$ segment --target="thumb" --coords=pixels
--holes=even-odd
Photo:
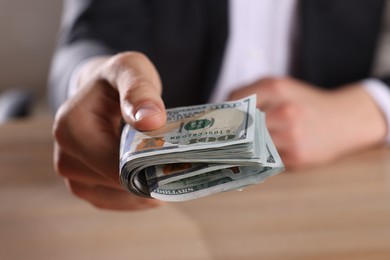
[[[143,130],[147,131],[154,130],[164,125],[166,121],[166,116],[165,107],[161,97],[162,89],[160,77],[156,69],[149,59],[143,54],[135,52],[125,52],[114,56],[107,62],[107,66],[102,70],[103,76],[112,86],[118,90],[120,97],[120,104],[123,118],[128,123],[138,130]]]

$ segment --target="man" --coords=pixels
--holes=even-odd
[[[382,0],[364,1],[309,0],[304,1],[278,0],[247,1],[235,0],[150,1],[140,0],[93,1],[69,0],[65,4],[59,47],[54,58],[50,81],[52,101],[55,107],[59,107],[54,124],[56,169],[64,177],[69,188],[73,193],[98,207],[123,210],[148,208],[159,205],[158,201],[139,198],[123,190],[118,181],[119,126],[121,118],[141,130],[151,130],[161,127],[166,120],[165,106],[171,107],[240,98],[254,93],[258,95],[258,107],[267,113],[267,126],[287,168],[302,167],[328,162],[347,153],[388,142],[390,91],[387,86],[390,78],[385,69],[381,77],[373,78],[374,64],[380,62],[377,54],[387,48],[380,44],[386,7]]]

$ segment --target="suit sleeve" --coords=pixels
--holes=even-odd
[[[59,30],[57,47],[53,56],[48,82],[49,92],[49,102],[52,109],[57,110],[60,105],[65,101],[67,97],[69,81],[75,67],[83,61],[91,57],[96,56],[112,54],[119,51],[107,39],[110,35],[106,33],[107,28],[111,28],[109,22],[104,14],[104,10],[103,6],[104,2],[109,5],[110,1],[67,0],[64,0],[63,15],[60,30]],[[116,2],[125,2],[123,1],[113,1]]]

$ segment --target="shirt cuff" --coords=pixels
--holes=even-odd
[[[69,80],[67,91],[67,98],[69,98],[75,95],[77,91],[78,87],[78,80],[80,75],[81,69],[85,63],[86,64],[89,60],[93,59],[93,57],[89,58],[88,58],[78,63],[75,67],[71,73]]]
[[[390,88],[388,85],[381,81],[377,79],[373,78],[369,78],[362,81],[363,87],[376,103],[381,110],[385,118],[387,125],[387,133],[386,138],[385,140],[388,145],[390,145]]]

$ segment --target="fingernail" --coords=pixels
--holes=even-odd
[[[135,120],[138,121],[146,117],[148,117],[156,114],[161,113],[161,111],[155,104],[151,103],[146,103],[139,107],[137,111],[134,116]]]

